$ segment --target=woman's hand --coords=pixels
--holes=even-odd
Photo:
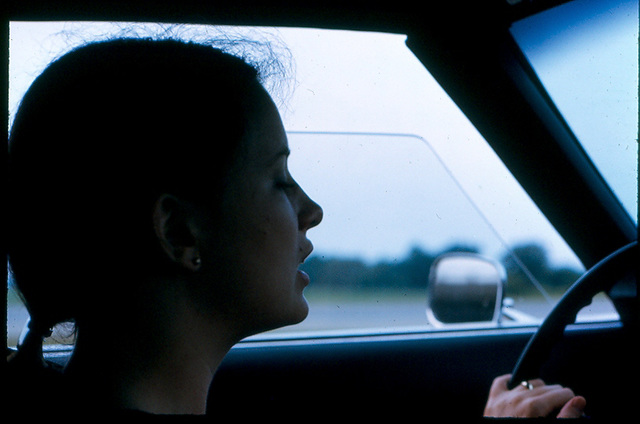
[[[559,409],[558,418],[578,418],[582,416],[587,401],[582,397],[575,395],[571,389],[556,385],[547,385],[539,379],[529,381],[529,387],[519,385],[510,391],[507,386],[511,376],[503,375],[495,379],[490,390],[489,397],[484,412],[484,417],[545,417]]]

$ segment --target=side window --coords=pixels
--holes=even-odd
[[[316,249],[303,266],[313,281],[305,292],[311,307],[309,317],[303,323],[258,337],[307,332],[389,331],[434,328],[426,313],[430,269],[437,257],[448,252],[478,253],[503,267],[506,281],[502,295],[510,300],[511,324],[535,323],[546,315],[566,288],[585,270],[577,258],[529,198],[472,125],[405,45],[405,35],[289,28],[206,28],[207,33],[245,35],[249,38],[274,39],[278,48],[285,46],[292,84],[272,93],[281,110],[292,151],[289,164],[293,176],[326,213],[322,224],[308,233]],[[26,88],[50,60],[80,42],[122,33],[129,25],[125,23],[108,24],[10,23],[10,78],[9,113],[14,113]],[[28,316],[10,287],[8,302],[8,343],[14,346]],[[614,316],[611,306],[604,301],[592,304],[591,314]],[[177,33],[200,35],[201,26],[186,31],[183,25]],[[147,34],[138,23],[135,31],[125,31],[124,35]],[[163,26],[159,32],[170,33]]]

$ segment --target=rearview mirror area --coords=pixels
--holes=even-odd
[[[448,253],[438,257],[433,263],[430,269],[427,292],[427,318],[430,324],[436,327],[441,327],[451,324],[474,323],[491,324],[500,322],[504,285],[506,281],[506,271],[499,263],[476,254],[468,253]]]

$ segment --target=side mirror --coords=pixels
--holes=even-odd
[[[474,323],[499,323],[500,319],[503,296],[503,287],[506,281],[506,273],[503,267],[498,263],[475,254],[465,253],[450,253],[438,257],[431,266],[429,277],[427,308],[427,318],[432,325],[439,327],[449,324]]]

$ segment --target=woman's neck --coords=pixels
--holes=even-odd
[[[85,392],[97,398],[88,400],[92,404],[119,409],[131,409],[160,414],[205,414],[209,388],[216,371],[224,357],[235,342],[223,336],[225,331],[214,328],[213,324],[197,318],[187,310],[175,315],[171,324],[160,329],[141,329],[137,331],[128,328],[127,334],[114,342],[111,337],[104,337],[98,340],[88,330],[85,334],[80,327],[74,353],[65,371],[71,382]]]

